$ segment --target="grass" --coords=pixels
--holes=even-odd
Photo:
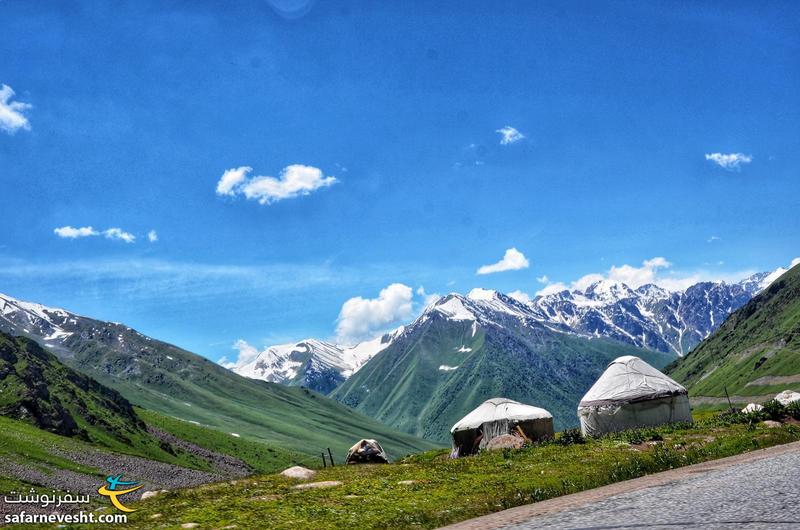
[[[245,462],[257,473],[268,473],[278,471],[294,465],[303,465],[307,467],[314,467],[320,464],[320,458],[313,458],[305,454],[292,452],[260,442],[241,437],[236,437],[228,433],[210,427],[197,425],[152,411],[137,408],[137,413],[147,424],[167,432],[184,440],[199,446],[216,452],[233,456]]]
[[[447,458],[447,450],[429,451],[389,465],[339,466],[320,471],[315,480],[339,480],[343,485],[324,489],[298,490],[291,488],[297,482],[277,475],[267,475],[173,492],[140,504],[140,509],[129,518],[128,528],[167,528],[190,522],[199,523],[202,528],[219,528],[234,524],[241,528],[251,528],[254,521],[269,521],[270,528],[432,528],[516,506],[576,492],[652,473],[784,443],[800,440],[800,430],[794,424],[769,429],[759,424],[735,423],[741,419],[715,417],[693,424],[680,424],[625,433],[568,445],[553,442],[515,450],[505,450],[454,460]]]
[[[799,374],[798,361],[800,354],[800,267],[794,267],[753,299],[731,315],[715,333],[686,356],[665,368],[665,372],[687,387],[691,396],[724,396],[726,388],[730,395],[752,396],[761,395],[774,395],[785,389],[800,390],[800,382],[775,384],[768,378],[776,376],[795,376]]]

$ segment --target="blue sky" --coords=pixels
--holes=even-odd
[[[587,274],[621,273],[678,285],[696,279],[732,279],[749,272],[785,266],[800,253],[800,6],[795,2],[440,2],[436,3],[245,1],[223,7],[217,2],[43,3],[0,1],[0,119],[0,292],[128,325],[216,360],[240,338],[258,346],[313,336],[326,338],[354,330],[364,335],[410,317],[431,293],[465,292],[477,286],[533,294],[550,283],[569,285]],[[496,263],[511,252],[509,270],[477,275],[478,268]],[[337,320],[344,304],[353,297],[347,314],[359,322]],[[219,181],[227,170],[238,171],[226,189]]]

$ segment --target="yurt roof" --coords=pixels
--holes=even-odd
[[[600,405],[606,403],[621,403],[646,400],[687,393],[686,389],[678,383],[636,356],[623,356],[614,360],[581,400],[580,406]]]
[[[552,418],[552,416],[547,410],[540,408],[524,404],[505,398],[493,398],[484,402],[471,412],[464,417],[452,427],[450,433],[458,431],[478,428],[485,423],[501,420],[507,420],[522,421],[546,418]]]

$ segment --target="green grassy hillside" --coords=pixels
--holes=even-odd
[[[623,355],[637,355],[659,368],[674,359],[671,355],[644,350],[615,341],[603,339],[586,339],[552,331],[536,325],[522,325],[511,317],[502,326],[486,325],[473,326],[473,322],[448,320],[435,312],[374,358],[330,395],[359,411],[409,433],[444,442],[449,441],[449,430],[452,425],[483,401],[493,397],[505,397],[545,408],[554,415],[556,429],[578,425],[576,411],[579,400],[613,359]]]
[[[723,396],[726,388],[729,394],[740,396],[763,396],[773,394],[785,389],[800,390],[800,266],[795,266],[737,311],[733,313],[717,331],[686,356],[672,364],[668,369],[670,375],[688,387],[691,396]]]
[[[117,392],[62,364],[55,356],[44,350],[34,341],[0,332],[0,416],[18,419],[46,431],[115,449],[132,452],[157,459],[176,460],[158,441],[147,432],[144,422],[137,416],[129,402]]]
[[[321,395],[308,390],[244,378],[202,357],[172,345],[147,337],[124,325],[96,320],[59,310],[42,310],[48,321],[35,314],[19,312],[19,319],[6,319],[5,325],[12,327],[15,334],[24,334],[47,345],[63,363],[117,391],[134,405],[187,421],[191,421],[298,453],[315,456],[328,447],[343,456],[350,446],[364,436],[379,439],[390,454],[396,457],[429,449],[436,445],[388,427]],[[52,331],[54,324],[67,337],[55,344],[40,335]]]

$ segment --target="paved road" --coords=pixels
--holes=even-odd
[[[610,497],[597,503],[533,519],[525,523],[504,527],[508,529],[612,529],[616,530],[645,528],[654,530],[682,528],[715,529],[755,529],[800,528],[800,453],[796,452],[733,466],[722,470],[709,471],[684,480]]]
[[[523,507],[457,524],[453,528],[502,528],[506,530],[539,529],[602,530],[646,529],[650,530],[703,529],[769,530],[800,529],[800,442],[756,454],[746,455],[676,470]]]

